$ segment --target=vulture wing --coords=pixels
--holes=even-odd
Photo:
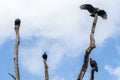
[[[95,66],[95,71],[98,72],[98,66]]]
[[[103,19],[107,19],[107,15],[105,11],[104,10],[100,10],[98,13],[98,15],[102,17]]]
[[[87,10],[91,13],[94,13],[95,9],[91,4],[84,4],[80,6],[80,9]]]
[[[98,68],[97,63],[95,60],[90,59],[90,64],[92,68],[95,68],[95,71],[98,72]]]
[[[92,60],[92,62],[94,65],[95,67],[97,64],[98,63],[94,60]]]
[[[93,62],[95,69],[96,72],[98,72],[98,68],[97,63],[94,59],[92,62]]]

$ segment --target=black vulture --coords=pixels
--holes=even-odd
[[[47,55],[45,51],[44,54],[42,56],[43,59],[47,61]]]
[[[16,19],[15,22],[15,26],[18,25],[16,26],[20,26],[21,20],[20,19]]]
[[[80,6],[80,9],[85,10],[89,10],[87,11],[91,13],[91,15],[89,16],[95,17],[96,12],[97,13],[99,17],[100,15],[103,19],[107,19],[107,15],[105,11],[104,10],[100,10],[99,8],[94,7],[90,4],[84,4]]]
[[[94,59],[93,61],[91,57],[90,60],[90,66],[97,72],[98,72],[98,68],[97,63]]]

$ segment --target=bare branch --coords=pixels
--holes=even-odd
[[[14,51],[14,62],[15,74],[16,80],[20,80],[19,68],[18,59],[18,50],[20,42],[19,29],[20,25],[20,21],[21,20],[17,19],[15,21],[15,29],[14,27],[16,34],[16,41]]]
[[[48,67],[48,66],[46,62],[46,60],[43,60],[45,72],[45,80],[49,80]]]
[[[91,75],[90,80],[94,80],[94,68],[92,68],[91,71]]]
[[[89,46],[86,50],[84,57],[84,62],[81,69],[80,73],[77,79],[78,80],[82,80],[85,74],[85,73],[87,70],[89,58],[89,56],[91,52],[96,46],[95,45],[95,41],[94,37],[95,29],[98,17],[98,14],[96,14],[94,19],[91,31],[90,38],[90,45]]]
[[[15,76],[10,73],[7,73],[15,80],[16,80]]]

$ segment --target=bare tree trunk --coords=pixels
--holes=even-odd
[[[91,31],[90,38],[90,44],[88,48],[86,50],[84,57],[84,62],[81,69],[79,76],[78,76],[77,80],[82,80],[85,74],[85,73],[87,70],[89,58],[89,56],[92,50],[96,47],[95,44],[94,34],[97,21],[98,17],[98,14],[96,14],[94,19]]]
[[[48,66],[46,62],[46,60],[43,60],[45,72],[45,80],[49,80],[48,67]]]
[[[15,25],[15,29],[14,27],[16,34],[16,40],[14,52],[14,63],[15,75],[16,80],[20,80],[19,68],[18,59],[18,50],[20,42],[19,30],[19,26],[17,25]]]
[[[92,68],[91,71],[91,75],[90,80],[94,80],[94,68]]]

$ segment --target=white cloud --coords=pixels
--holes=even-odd
[[[74,76],[73,78],[74,74],[73,73],[69,73],[69,75],[68,73],[66,77],[65,77],[58,75],[53,76],[50,80],[75,80]]]
[[[117,68],[112,68],[108,65],[106,65],[105,68],[115,79],[116,80],[116,79],[119,80],[120,80],[120,66],[116,67]]]
[[[26,51],[24,51],[24,48],[23,51],[21,52],[22,53],[21,56],[22,58],[21,58],[21,63],[23,68],[23,67],[28,70],[32,74],[43,76],[44,72],[43,62],[42,63],[41,54],[39,54],[39,53],[42,53],[41,50],[39,50],[36,48],[36,50],[34,49],[29,50],[26,52]],[[40,52],[38,53],[38,52]]]
[[[63,78],[61,78],[57,76],[56,76],[50,80],[66,80]]]
[[[106,1],[98,0],[85,0],[81,1],[67,0],[10,0],[12,1],[5,0],[1,0],[0,3],[0,22],[1,20],[0,28],[2,29],[0,32],[0,43],[4,43],[7,39],[15,37],[14,31],[13,26],[14,28],[14,19],[19,17],[22,21],[20,29],[21,40],[34,40],[34,37],[38,40],[34,42],[34,46],[24,46],[21,50],[22,55],[21,55],[23,67],[30,72],[35,74],[39,74],[42,69],[41,70],[42,64],[41,54],[42,56],[43,51],[48,51],[49,58],[48,63],[50,64],[50,68],[55,69],[58,64],[62,61],[63,57],[75,57],[79,55],[87,46],[89,42],[89,34],[91,29],[91,25],[93,20],[94,19],[90,17],[88,12],[86,11],[81,11],[79,8],[80,5],[84,3],[90,3],[101,8],[106,10],[108,15],[108,19],[104,20],[99,17],[97,24],[95,35],[96,43],[98,44],[97,46],[103,43],[107,38],[112,37],[117,33],[119,32],[115,32],[118,30],[118,26],[116,25],[119,20],[118,16],[116,16],[120,14],[120,11],[116,9],[118,9],[118,3],[120,3],[118,0],[115,2],[107,0]],[[31,47],[29,48],[23,48],[25,47]],[[104,4],[107,3],[109,4]]]

